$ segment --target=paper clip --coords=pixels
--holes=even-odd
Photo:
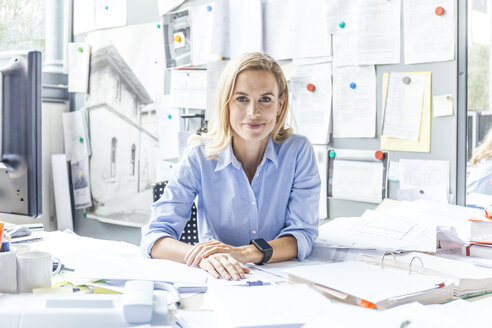
[[[422,268],[424,267],[422,259],[418,256],[414,256],[411,260],[409,264],[409,274],[413,273],[412,272],[412,264],[415,259],[418,259],[420,262]]]

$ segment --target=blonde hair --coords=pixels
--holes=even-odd
[[[213,115],[208,123],[208,133],[198,136],[193,136],[188,140],[191,144],[205,141],[205,152],[207,157],[217,159],[216,155],[220,154],[224,149],[230,145],[232,139],[233,131],[230,123],[229,106],[236,83],[237,77],[240,73],[248,70],[259,71],[268,71],[273,73],[277,82],[279,93],[278,97],[284,97],[280,112],[277,117],[277,121],[271,134],[272,140],[277,143],[281,143],[290,137],[292,133],[292,129],[285,126],[288,106],[288,89],[287,82],[280,66],[272,57],[266,54],[257,52],[243,54],[230,61],[224,69],[218,82],[215,102],[216,102]]]
[[[477,146],[473,152],[473,155],[470,161],[472,166],[484,159],[492,158],[492,127],[490,127],[486,135],[482,140],[482,141],[478,147]]]

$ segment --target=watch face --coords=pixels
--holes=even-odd
[[[267,250],[272,248],[271,245],[267,243],[264,239],[255,239],[254,242],[261,250]]]

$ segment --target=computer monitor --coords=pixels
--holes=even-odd
[[[16,214],[34,217],[38,217],[42,214],[41,162],[41,53],[37,51],[16,51],[14,52],[0,52],[0,188],[0,213]]]

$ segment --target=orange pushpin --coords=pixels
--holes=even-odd
[[[315,89],[315,85],[311,83],[307,84],[307,87],[306,87],[308,91],[313,92]]]
[[[181,36],[177,35],[174,37],[175,42],[176,41],[177,42],[181,42]]]
[[[437,8],[436,6],[435,13],[436,15],[441,16],[445,13],[445,11],[443,7],[439,6]]]
[[[375,152],[375,158],[379,160],[383,160],[385,155],[384,154],[382,151],[379,150]]]

